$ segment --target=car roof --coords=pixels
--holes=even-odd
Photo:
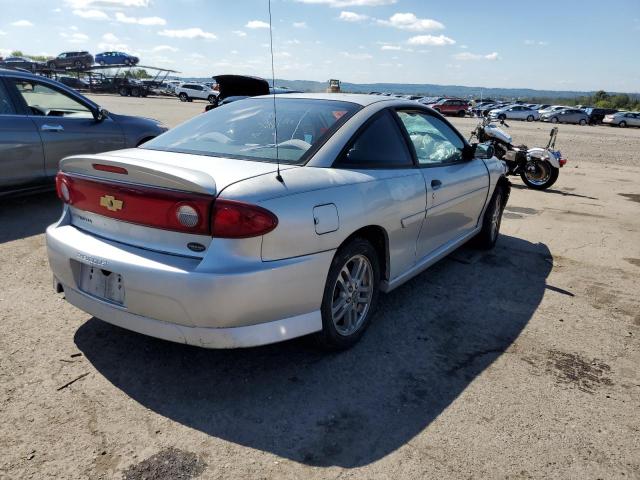
[[[289,99],[295,98],[304,99],[327,100],[350,102],[365,106],[380,102],[392,102],[402,100],[395,97],[387,97],[378,95],[358,94],[336,93],[290,93],[285,96]],[[254,98],[266,98],[272,95],[262,95]],[[406,99],[403,99],[406,103]]]

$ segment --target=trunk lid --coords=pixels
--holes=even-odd
[[[160,252],[203,258],[213,239],[208,232],[211,210],[216,197],[227,186],[246,179],[277,172],[277,165],[269,163],[140,149],[130,149],[95,155],[81,155],[64,158],[60,163],[60,170],[71,193],[70,211],[72,224],[78,228],[107,239]],[[197,212],[198,226],[177,231],[172,226],[183,227],[178,222],[178,209],[186,205]]]

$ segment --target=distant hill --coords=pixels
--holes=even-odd
[[[453,85],[382,83],[364,84],[341,82],[342,91],[353,93],[386,92],[397,94],[411,94],[429,96],[454,96],[468,98],[477,97],[505,99],[532,98],[565,98],[570,99],[587,95],[592,95],[594,91],[577,91],[541,90],[522,88],[490,88]],[[323,82],[304,80],[294,80],[276,79],[276,86],[284,87],[305,92],[324,92],[329,82]],[[189,78],[188,81],[211,81],[211,78]],[[640,98],[640,93],[628,94],[635,98]],[[615,94],[620,92],[608,92]]]

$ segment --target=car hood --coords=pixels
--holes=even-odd
[[[219,75],[211,78],[217,81],[219,88],[219,97],[222,101],[223,98],[234,96],[250,96],[269,95],[269,85],[267,81],[261,78],[241,75]]]

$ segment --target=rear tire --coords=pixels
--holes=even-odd
[[[558,123],[558,118],[556,117],[552,117],[550,121],[552,122],[550,123]]]
[[[458,117],[461,117],[462,118],[466,116],[466,112],[463,110],[462,110],[458,112]]]
[[[533,115],[529,115],[526,119],[527,122],[532,122],[534,121],[534,117]]]
[[[482,228],[474,240],[475,245],[479,248],[488,250],[494,247],[498,237],[501,224],[502,216],[507,199],[504,187],[502,185],[498,185],[495,190],[492,198],[483,218]]]
[[[579,125],[584,126],[588,123],[587,122],[585,119],[581,119],[579,122]]]
[[[140,89],[136,87],[135,87],[131,89],[131,96],[134,97],[140,97]]]
[[[506,120],[506,118],[507,118],[505,114],[500,114],[498,117],[499,120]]]
[[[529,179],[526,171],[524,171],[520,174],[521,178],[526,185],[530,188],[538,190],[544,190],[550,187],[557,181],[559,174],[559,169],[550,164],[549,162],[540,160],[535,160],[540,163],[541,167],[548,169],[547,175],[538,181],[533,179]],[[525,169],[528,167],[525,164]]]
[[[120,95],[121,96],[125,97],[129,95],[129,89],[125,87],[121,87],[118,92]]]
[[[360,339],[369,324],[376,305],[379,291],[380,269],[377,252],[368,240],[356,238],[349,243],[340,248],[335,254],[328,274],[321,306],[321,310],[323,329],[314,336],[320,347],[331,350],[343,350],[351,347]]]

